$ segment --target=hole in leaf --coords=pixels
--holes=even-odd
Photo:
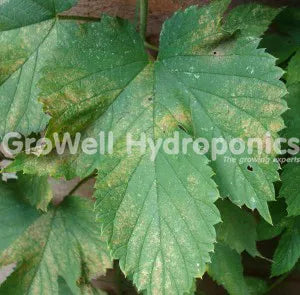
[[[215,51],[212,53],[215,55],[218,53]]]
[[[253,167],[249,165],[247,166],[247,170],[253,172]]]

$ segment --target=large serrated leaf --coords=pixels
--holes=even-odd
[[[96,194],[99,216],[103,224],[103,230],[109,241],[113,256],[120,259],[120,265],[125,274],[133,276],[133,280],[140,290],[146,289],[151,294],[181,294],[188,291],[193,282],[192,278],[202,276],[205,271],[205,264],[210,261],[208,253],[213,250],[213,244],[215,240],[215,232],[213,225],[220,221],[217,209],[213,204],[218,195],[214,183],[210,180],[211,170],[206,166],[207,161],[192,154],[176,156],[159,153],[155,161],[150,161],[148,153],[139,159],[135,153],[134,157],[121,157],[114,166],[110,161],[103,161],[103,168],[99,168],[99,179],[96,185]],[[180,167],[185,167],[184,171]]]
[[[227,140],[238,137],[246,140],[251,137],[260,138],[265,141],[269,133],[273,136],[284,126],[280,114],[286,110],[286,104],[280,99],[286,92],[284,85],[279,81],[282,71],[274,66],[275,59],[261,50],[256,49],[259,39],[255,37],[231,37],[222,30],[221,20],[226,4],[218,1],[200,9],[193,7],[177,14],[165,24],[161,38],[161,48],[159,59],[155,64],[155,99],[169,114],[194,135],[211,139],[215,137],[223,137]],[[56,57],[64,56],[63,66],[60,60],[45,68],[45,78],[40,84],[44,90],[42,95],[48,111],[54,117],[49,127],[48,134],[57,131],[69,131],[75,133],[105,112],[106,107],[124,91],[124,87],[146,66],[147,60],[132,29],[120,22],[113,24],[106,22],[95,32],[97,25],[85,26],[87,36],[82,40],[75,40],[74,46],[64,44]],[[212,163],[222,195],[227,196],[239,206],[245,204],[252,209],[258,209],[261,215],[270,222],[267,201],[274,200],[273,182],[278,180],[277,163],[266,164],[262,162],[251,163],[252,169],[248,170],[248,164],[240,161],[248,154],[234,155],[229,151]],[[93,157],[81,156],[76,169],[81,177],[97,168],[97,159]],[[124,48],[112,37],[120,32],[120,42],[127,41],[128,47]],[[66,67],[73,69],[72,74],[66,81],[61,77],[66,75]],[[86,54],[84,60],[80,54],[83,50],[96,52],[92,55]],[[91,36],[97,36],[101,43],[90,42]],[[184,18],[195,21],[181,25]],[[233,157],[235,161],[225,163],[226,157]],[[91,135],[94,131],[92,126],[85,134]],[[55,168],[55,160],[48,164]],[[121,68],[124,75],[116,74]],[[207,17],[214,13],[216,18]],[[200,22],[201,26],[192,25]],[[112,26],[110,30],[103,27]]]
[[[72,176],[76,174],[83,177],[98,169],[99,175],[96,186],[97,210],[114,257],[119,259],[123,271],[133,279],[139,290],[145,290],[150,294],[182,294],[190,290],[194,277],[202,277],[216,238],[213,226],[221,220],[214,203],[218,197],[216,186],[210,178],[213,174],[206,157],[197,155],[189,148],[185,154],[169,155],[160,150],[152,161],[149,147],[142,155],[137,147],[130,155],[126,151],[126,133],[130,132],[135,140],[139,140],[142,132],[155,143],[172,135],[174,131],[178,131],[181,139],[191,140],[195,137],[213,138],[222,136],[227,140],[237,136],[245,140],[251,137],[265,139],[267,133],[275,139],[283,124],[280,114],[287,108],[281,98],[287,91],[279,79],[283,72],[275,66],[275,59],[257,47],[259,42],[258,36],[231,34],[225,31],[222,23],[229,1],[214,1],[211,5],[200,8],[194,7],[178,12],[165,23],[161,36],[160,54],[156,62],[149,61],[140,39],[133,26],[121,20],[104,17],[101,23],[80,25],[68,24],[68,34],[74,42],[59,41],[53,58],[49,58],[39,85],[42,91],[40,95],[47,111],[52,116],[47,134],[70,132],[72,135],[81,130],[83,138],[91,137],[96,138],[100,131],[114,131],[115,149],[113,155],[98,155],[78,154],[70,160],[67,156],[56,158],[53,154],[47,157],[18,159],[14,167],[32,173]],[[238,160],[245,155],[235,156],[229,152],[212,163],[221,192],[239,206],[246,205],[252,209],[257,209],[264,218],[271,222],[267,202],[274,199],[273,182],[278,179],[277,164],[252,164],[252,171],[247,169],[248,163],[225,163],[224,156],[230,156]]]
[[[283,121],[280,116],[287,108],[281,98],[286,92],[284,85],[278,80],[283,72],[274,66],[275,58],[256,48],[260,40],[255,37],[230,37],[223,31],[221,23],[222,7],[218,1],[211,6],[199,10],[194,7],[178,13],[165,24],[161,37],[161,48],[158,66],[157,92],[162,103],[167,106],[174,104],[174,98],[190,112],[192,124],[185,128],[192,129],[195,136],[209,139],[222,137],[229,141],[233,138],[240,138],[246,140],[251,137],[260,138],[264,141],[269,131],[275,138],[277,132],[283,128]],[[267,164],[257,162],[251,163],[253,171],[247,169],[249,164],[240,162],[242,157],[250,157],[247,153],[235,155],[228,151],[211,163],[216,173],[216,181],[223,196],[227,196],[239,206],[245,205],[251,209],[257,209],[266,220],[271,221],[266,201],[274,200],[274,190],[272,182],[279,180],[277,172],[278,165],[272,162]],[[194,20],[181,25],[182,18]],[[235,159],[226,163],[226,157]],[[175,29],[180,23],[180,31]],[[217,15],[212,19],[211,14]]]
[[[91,62],[84,57],[83,63],[95,64],[95,59],[99,58],[99,64],[103,69],[90,74],[84,85],[86,75],[65,87],[57,86],[59,90],[48,96],[44,99],[51,114],[61,114],[60,104],[52,104],[52,100],[59,99],[61,103],[66,103],[67,109],[60,118],[60,124],[56,119],[51,121],[48,133],[65,130],[72,123],[71,134],[87,125],[93,117],[88,116],[79,121],[71,121],[79,110],[77,105],[69,102],[70,95],[77,96],[76,85],[86,86],[90,96],[94,98],[94,105],[82,105],[82,113],[86,112],[86,108],[98,107],[94,113],[98,117],[102,114],[86,131],[86,136],[95,136],[101,130],[114,132],[115,140],[115,152],[111,157],[107,156],[102,157],[82,155],[77,163],[87,173],[95,168],[99,169],[99,179],[96,185],[99,211],[99,217],[104,225],[104,232],[110,243],[114,258],[119,258],[121,267],[125,273],[131,276],[140,290],[146,290],[151,293],[161,292],[170,293],[176,292],[180,294],[189,290],[193,282],[193,277],[201,276],[205,271],[205,263],[210,260],[208,253],[213,250],[213,244],[215,240],[215,231],[213,227],[220,220],[217,209],[213,204],[218,195],[215,185],[211,179],[212,171],[207,166],[207,159],[203,156],[197,156],[189,150],[187,155],[170,156],[160,151],[155,161],[150,159],[150,150],[141,156],[137,149],[131,155],[127,155],[125,143],[126,132],[130,132],[137,140],[140,136],[140,132],[144,132],[152,139],[170,135],[176,130],[180,131],[176,118],[161,105],[155,102],[153,87],[154,68],[151,63],[145,67],[148,62],[140,41],[130,25],[126,25],[121,21],[105,17],[100,25],[96,24],[92,27],[85,26],[92,37],[97,31],[100,40],[113,42],[123,42],[112,37],[118,32],[131,42],[131,51],[100,51],[98,55],[91,56]],[[86,51],[88,44],[84,39],[68,50],[70,61],[81,63],[80,58],[75,58],[79,46],[84,46]],[[129,75],[120,78],[120,69]],[[108,105],[103,100],[103,91],[105,92]],[[111,66],[109,58],[118,65]],[[54,69],[59,71],[61,66],[57,64]],[[96,75],[97,79],[90,80],[91,75]],[[188,137],[182,130],[181,137]],[[93,41],[90,46],[98,47]],[[179,168],[185,166],[185,171]],[[53,79],[58,77],[54,74]]]

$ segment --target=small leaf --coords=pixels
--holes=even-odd
[[[288,139],[293,138],[298,138],[300,133],[300,118],[299,114],[300,104],[300,83],[294,83],[296,84],[289,85],[288,88],[289,93],[286,97],[286,98],[289,108],[286,113],[283,114],[284,120],[285,118],[286,129],[283,130],[282,133],[283,136]]]
[[[300,9],[297,7],[293,7],[289,6],[283,10],[282,13],[280,13],[276,19],[276,26],[280,32],[285,33],[291,36],[296,42],[299,47],[300,43]]]
[[[281,34],[271,33],[267,32],[263,37],[263,38],[260,43],[260,47],[262,48],[266,48],[266,51],[271,54],[277,58],[276,63],[277,64],[279,65],[287,61],[296,51],[298,47],[296,41],[290,36],[286,34]]]
[[[208,273],[218,284],[223,285],[230,295],[246,295],[250,294],[247,284],[243,275],[243,269],[240,255],[235,251],[231,249],[227,246],[221,243],[217,243],[215,248],[215,252],[212,257],[212,261],[208,268]]]
[[[286,227],[287,222],[285,218],[287,214],[285,201],[283,199],[279,198],[276,202],[272,202],[270,205],[270,211],[272,218],[273,222],[273,226],[262,219],[261,218],[257,226],[258,241],[262,241],[272,239],[277,236],[278,236],[283,232]]]
[[[1,181],[0,184],[0,209],[1,213],[0,218],[0,253],[2,252],[12,244],[25,232],[27,228],[39,218],[40,213],[23,200],[24,198],[21,190],[13,183],[9,183],[7,184]]]
[[[294,56],[291,59],[288,65],[287,78],[287,80],[288,84],[299,83],[300,83],[300,50],[298,50]]]
[[[267,293],[268,289],[268,284],[264,280],[253,277],[246,277],[246,283],[248,287],[250,295],[263,295]]]
[[[289,225],[288,225],[279,242],[279,244],[276,250],[273,258],[272,271],[272,276],[278,276],[291,270],[295,265],[300,257],[300,217],[296,217],[298,218],[290,219]]]
[[[292,163],[288,163],[284,168],[284,171],[282,175],[282,186],[280,192],[280,196],[285,197],[287,204],[287,208],[288,216],[296,216],[300,215],[300,192],[299,188],[300,178],[300,164],[296,162],[290,162]]]
[[[95,223],[90,201],[81,199],[77,197],[68,197],[60,207],[49,210],[47,214],[41,215],[31,213],[28,219],[26,211],[35,212],[32,208],[27,206],[15,196],[8,201],[8,195],[1,195],[2,208],[8,212],[4,217],[4,221],[10,224],[9,228],[14,228],[13,235],[4,238],[5,243],[3,246],[7,249],[1,253],[0,260],[0,266],[4,266],[14,262],[18,262],[18,266],[14,273],[1,285],[0,292],[4,294],[40,294],[46,291],[52,294],[58,294],[58,287],[57,280],[58,276],[62,276],[74,294],[81,294],[76,282],[83,276],[90,280],[96,276],[105,273],[106,268],[111,267],[111,263],[105,245],[100,238],[100,227]],[[7,228],[2,221],[2,235],[7,234]],[[11,208],[12,202],[16,204]]]
[[[268,52],[278,58],[277,64],[281,64],[289,59],[300,47],[300,9],[296,7],[287,7],[278,15],[274,21],[273,25],[273,29],[264,36],[261,43],[261,47],[266,48]]]
[[[240,254],[245,250],[253,256],[260,255],[256,247],[257,234],[256,231],[256,223],[254,217],[249,213],[234,205],[226,200],[217,202],[217,206],[220,211],[222,222],[216,226],[217,236],[218,241],[222,242]]]

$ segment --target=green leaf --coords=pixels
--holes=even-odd
[[[189,151],[187,155],[167,155],[163,152],[159,153],[155,161],[150,161],[148,153],[141,157],[137,152],[131,157],[121,156],[103,161],[102,168],[99,168],[99,176],[96,185],[97,210],[102,221],[104,234],[108,238],[113,257],[120,259],[120,265],[123,272],[132,277],[139,290],[146,290],[151,294],[165,293],[176,294],[188,292],[193,282],[193,277],[201,277],[205,271],[205,264],[210,261],[208,253],[212,251],[215,240],[215,232],[213,225],[220,221],[217,209],[213,204],[218,196],[214,183],[209,178],[212,174],[211,170],[206,166],[207,162],[204,158],[195,155]],[[145,121],[150,120],[146,116]],[[184,171],[181,167],[185,167]]]
[[[285,119],[286,128],[282,132],[283,136],[287,138],[287,139],[294,138],[299,138],[300,130],[300,118],[299,114],[300,102],[300,83],[294,83],[296,84],[289,85],[288,88],[289,93],[286,97],[286,98],[289,108],[287,112],[283,114],[283,118]]]
[[[50,59],[47,66],[43,69],[44,75],[39,84],[42,90],[40,96],[45,106],[45,110],[50,113],[53,118],[50,123],[46,133],[50,135],[54,132],[61,132],[66,131],[74,134],[95,122],[109,107],[116,99],[120,97],[131,84],[147,66],[149,62],[142,43],[132,25],[125,21],[104,16],[101,23],[79,25],[75,23],[68,23],[68,33],[73,42],[66,40],[59,42],[60,50],[56,51],[55,59]],[[68,70],[69,75],[65,76]],[[83,49],[86,54],[82,54]]]
[[[288,66],[287,77],[288,84],[299,83],[300,81],[300,50],[298,50],[295,55],[294,55],[290,61]]]
[[[289,35],[294,39],[298,46],[300,46],[300,9],[297,7],[293,7],[289,6],[280,13],[276,19],[276,23],[275,21],[276,26],[280,32],[285,33]]]
[[[266,51],[277,58],[276,62],[278,65],[283,63],[287,61],[296,51],[298,47],[296,41],[290,36],[286,34],[268,33],[264,35],[260,45],[261,48],[266,48]]]
[[[48,176],[39,177],[30,175],[18,175],[18,180],[17,184],[19,188],[19,190],[25,198],[29,201],[32,206],[35,206],[43,211],[47,211],[48,204],[49,204],[53,197],[51,188],[48,182]]]
[[[282,74],[282,70],[274,66],[275,59],[261,49],[257,49],[259,39],[252,37],[239,37],[235,40],[230,39],[222,29],[221,23],[222,9],[220,2],[216,1],[212,5],[198,10],[194,7],[188,9],[184,12],[179,12],[172,18],[165,23],[161,37],[161,49],[157,65],[156,92],[159,99],[166,106],[174,104],[174,97],[177,104],[181,104],[190,111],[191,121],[183,122],[187,130],[192,130],[196,137],[203,137],[207,139],[222,137],[229,141],[233,138],[240,138],[246,140],[251,137],[265,139],[269,131],[273,137],[284,126],[280,114],[286,110],[286,106],[281,97],[287,93],[283,84],[278,80]],[[216,173],[216,181],[223,196],[228,196],[238,206],[245,205],[251,209],[257,209],[266,220],[271,221],[266,201],[274,200],[274,190],[272,182],[279,180],[277,170],[279,166],[275,163],[251,163],[253,171],[249,171],[247,163],[241,161],[244,157],[249,158],[248,154],[235,155],[228,151],[225,155],[220,156],[211,163]],[[233,158],[233,161],[226,161],[227,158]],[[183,24],[183,19],[189,20]]]
[[[229,13],[224,27],[226,31],[233,33],[236,31],[240,30],[243,35],[254,36],[258,37],[266,31],[273,20],[282,9],[275,8],[257,3],[247,3],[249,4],[239,5],[232,9]]]
[[[199,156],[188,150],[188,154],[168,155],[160,151],[156,159],[152,162],[149,149],[142,156],[136,148],[129,157],[125,148],[126,132],[131,132],[136,140],[140,137],[140,132],[145,132],[149,138],[156,140],[161,136],[166,137],[176,130],[180,131],[176,118],[164,107],[153,100],[153,84],[154,66],[149,63],[141,41],[132,26],[122,21],[104,17],[101,24],[85,27],[87,31],[87,39],[78,40],[75,48],[68,49],[69,55],[64,60],[67,64],[78,62],[77,71],[83,68],[91,70],[90,74],[85,73],[79,78],[65,86],[56,84],[59,90],[54,92],[52,87],[47,87],[53,94],[44,99],[48,110],[54,118],[50,123],[48,133],[65,129],[73,133],[88,125],[94,116],[98,118],[86,131],[84,136],[94,136],[101,131],[113,131],[115,136],[115,154],[103,157],[82,155],[76,165],[84,167],[85,174],[98,167],[99,173],[96,194],[99,216],[102,221],[104,234],[109,239],[113,257],[120,260],[121,267],[125,274],[132,277],[139,290],[146,290],[150,293],[163,292],[181,294],[185,291],[189,291],[195,277],[202,276],[205,271],[205,265],[210,259],[209,254],[213,249],[215,238],[215,231],[213,227],[220,219],[217,209],[213,204],[218,197],[216,186],[210,178],[213,173],[207,166],[208,160],[203,156]],[[81,46],[90,47],[93,52],[98,48],[99,53],[86,57],[81,56]],[[57,69],[57,74],[51,77],[56,80],[60,73],[65,74],[64,67],[61,63],[54,65],[52,71]],[[86,104],[86,95],[78,96],[78,86],[81,94],[88,90],[91,103]],[[70,102],[70,97],[84,100],[85,104],[75,104]],[[118,43],[128,44],[130,50],[125,51]],[[46,97],[46,79],[41,82]],[[78,120],[78,112],[87,115]],[[104,48],[108,41],[112,47]],[[99,44],[94,42],[96,33]],[[181,131],[181,137],[189,137]],[[99,66],[99,71],[94,69],[95,64]],[[65,111],[59,106],[66,104]],[[87,43],[88,38],[92,38],[91,42]],[[115,38],[117,32],[119,39]],[[185,167],[184,171],[179,167]]]
[[[89,284],[85,284],[81,286],[80,285],[81,293],[83,295],[104,295],[107,293],[100,290],[96,289],[92,286]],[[58,280],[59,295],[72,295],[74,294],[68,286],[65,280],[61,277],[59,277]]]
[[[300,257],[300,218],[298,217],[296,218],[290,219],[289,224],[282,236],[279,242],[279,244],[276,250],[273,258],[272,271],[272,276],[278,276],[291,270],[295,265]]]
[[[268,290],[268,284],[264,280],[253,277],[246,277],[246,283],[248,287],[250,295],[265,295]]]
[[[58,294],[58,276],[62,276],[74,294],[80,294],[80,290],[77,285],[84,279],[90,280],[98,275],[104,274],[106,268],[112,267],[105,244],[100,237],[100,227],[95,223],[91,202],[77,197],[69,197],[57,208],[53,208],[43,215],[32,214],[33,209],[18,199],[17,195],[18,191],[15,191],[13,197],[8,200],[9,195],[1,195],[2,211],[7,212],[4,217],[5,224],[1,221],[1,235],[4,235],[6,243],[5,248],[0,257],[0,266],[4,266],[14,262],[18,263],[17,270],[0,286],[0,292],[4,294],[41,294],[46,292],[53,294]],[[7,242],[10,238],[5,237],[8,228],[13,228],[13,241]],[[7,223],[9,227],[3,226]]]
[[[240,254],[245,250],[253,256],[259,255],[256,246],[257,235],[256,230],[256,223],[254,217],[249,213],[234,205],[228,201],[224,200],[217,203],[217,206],[220,211],[221,215],[222,223],[218,224],[216,227],[218,241],[222,242]]]
[[[279,115],[287,108],[281,98],[286,92],[284,85],[279,81],[282,71],[274,66],[275,59],[260,49],[256,49],[259,39],[243,36],[233,40],[224,31],[221,24],[222,15],[227,6],[227,1],[216,1],[211,5],[200,8],[192,7],[183,12],[179,12],[165,24],[161,37],[161,49],[158,60],[155,64],[155,95],[154,102],[161,109],[176,121],[193,135],[197,137],[204,137],[210,140],[214,137],[223,137],[228,140],[235,136],[246,140],[251,137],[265,139],[269,131],[275,138],[277,131],[283,128],[283,122]],[[86,25],[81,31],[86,30],[85,38],[79,39],[74,26],[75,44],[63,44],[52,65],[45,68],[45,77],[40,84],[43,90],[42,97],[48,111],[52,116],[48,133],[68,131],[74,133],[89,125],[84,137],[99,133],[97,117],[109,117],[112,112],[108,106],[115,100],[117,104],[120,96],[136,75],[144,69],[148,62],[141,43],[131,27],[121,22],[103,20],[102,24]],[[251,209],[257,208],[262,216],[271,223],[267,202],[274,199],[273,182],[278,180],[278,164],[250,163],[254,171],[249,171],[248,164],[240,161],[246,154],[235,156],[230,151],[212,163],[216,173],[216,180],[223,196],[229,196],[232,201],[239,206],[246,205]],[[82,155],[77,157],[76,170],[82,177],[97,168],[99,164],[98,157]],[[82,56],[81,52],[88,48],[96,54]],[[49,172],[59,166],[52,161],[44,160],[51,165]],[[47,170],[46,165],[39,165],[36,170]],[[65,80],[66,68],[73,72]],[[226,162],[226,157],[233,157],[236,162]],[[208,15],[216,15],[212,20]],[[113,38],[119,33],[119,39]],[[94,42],[95,37],[100,42]],[[191,21],[184,22],[185,18]],[[142,110],[137,108],[136,113]]]
[[[29,226],[33,223],[38,219],[40,215],[38,211],[25,202],[23,197],[22,190],[13,183],[9,183],[7,184],[1,181],[0,184],[0,209],[1,213],[0,218],[0,253],[2,252],[17,240],[17,238],[23,234]]]
[[[261,43],[261,47],[266,48],[268,52],[278,58],[277,64],[280,64],[288,60],[288,58],[294,54],[296,50],[300,48],[300,32],[299,28],[300,22],[300,9],[295,7],[287,7],[277,16],[273,24],[273,28],[264,37]]]
[[[24,175],[18,172],[18,181],[14,185],[10,184],[8,185],[14,187],[14,191],[18,191],[18,193],[23,199],[28,201],[32,205],[43,211],[47,211],[48,205],[52,199],[53,195],[50,186],[48,182],[48,176],[43,176],[39,177],[35,175]]]
[[[131,133],[134,140],[139,140],[142,132],[155,144],[178,131],[181,139],[191,140],[195,137],[204,137],[210,140],[214,137],[265,138],[268,131],[274,139],[284,123],[279,115],[287,108],[281,98],[287,91],[279,79],[283,72],[275,66],[275,59],[258,48],[259,39],[251,36],[229,35],[222,26],[223,14],[230,1],[215,1],[210,5],[199,8],[194,7],[178,12],[165,23],[161,36],[161,48],[157,62],[149,61],[142,42],[132,25],[122,20],[103,17],[102,22],[82,25],[68,23],[68,36],[72,41],[61,39],[53,56],[49,57],[39,84],[41,91],[40,96],[46,110],[52,117],[46,134],[69,132],[73,135],[80,131],[84,139],[90,137],[97,138],[100,131],[113,131],[115,142],[113,155],[99,155],[99,149],[95,155],[78,154],[68,159],[68,155],[55,159],[53,154],[23,163],[23,170],[41,175],[49,172],[53,175],[63,174],[67,177],[76,174],[83,177],[97,169],[99,174],[96,185],[97,211],[114,258],[119,259],[122,270],[130,277],[141,291],[145,290],[150,294],[164,293],[181,294],[190,290],[194,277],[201,277],[205,271],[205,264],[210,261],[209,254],[213,249],[216,238],[214,225],[220,221],[219,213],[214,203],[219,196],[214,182],[210,179],[213,174],[206,157],[195,154],[189,145],[186,152],[171,156],[160,150],[152,161],[149,146],[142,155],[137,147],[129,155],[126,151],[126,133]],[[221,192],[239,206],[245,204],[252,209],[257,208],[267,221],[271,221],[267,202],[274,199],[274,190],[272,182],[278,179],[277,165],[253,164],[254,173],[247,169],[248,163],[225,163],[223,156],[212,162]],[[22,169],[22,160],[18,159],[17,170]],[[224,156],[233,156],[229,152]]]
[[[59,155],[55,152],[51,152],[50,155],[37,157],[36,155],[32,154],[28,155],[24,153],[18,154],[13,162],[7,167],[2,172],[8,173],[20,171],[23,171],[24,174],[36,175],[41,177],[45,177],[50,175],[55,178],[63,178],[70,180],[77,176],[81,176],[83,178],[89,175],[88,171],[92,171],[92,169],[87,169],[83,165],[79,165],[80,159],[83,155],[71,155],[66,148],[66,152],[62,155]]]
[[[6,0],[1,2],[0,9],[0,31],[5,31],[14,29],[26,26],[44,21],[55,17],[59,13],[69,9],[76,4],[77,0],[29,0],[27,3],[22,0]]]
[[[215,252],[212,257],[212,261],[208,268],[208,273],[212,278],[215,281],[226,289],[230,295],[246,295],[250,294],[247,284],[243,275],[243,269],[240,255],[235,251],[231,249],[227,246],[221,243],[217,243],[215,248]]]
[[[77,2],[73,0],[63,1],[65,0],[31,0],[28,2],[20,0],[8,0],[0,3],[0,115],[2,119],[0,125],[0,140],[7,133],[15,131],[24,135],[28,135],[33,132],[39,132],[45,129],[49,116],[43,113],[41,104],[37,100],[39,90],[36,85],[40,77],[39,71],[45,64],[46,57],[52,55],[52,51],[56,44],[56,40],[62,38],[67,38],[67,36],[63,31],[63,26],[61,21],[56,18],[56,14],[72,7]]]
[[[295,162],[290,162],[292,163],[289,163],[284,167],[284,171],[281,177],[282,177],[282,186],[280,192],[280,196],[285,197],[287,204],[287,208],[288,216],[296,216],[300,215],[300,192],[299,188],[300,178],[300,164]]]
[[[270,205],[270,211],[272,218],[273,222],[273,226],[262,219],[261,218],[257,226],[257,229],[258,241],[268,240],[280,235],[284,230],[286,227],[287,223],[286,218],[285,218],[287,214],[285,201],[280,198],[275,201],[277,202],[272,202]]]

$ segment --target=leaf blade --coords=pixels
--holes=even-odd
[[[99,229],[98,225],[94,223],[91,205],[90,201],[84,200],[77,197],[71,197],[64,202],[60,208],[49,210],[47,214],[42,215],[33,221],[28,227],[25,232],[18,237],[19,238],[1,254],[0,265],[6,265],[12,262],[19,262],[19,265],[12,275],[1,285],[1,292],[8,294],[34,294],[43,292],[43,290],[48,290],[53,294],[58,294],[58,290],[57,279],[58,275],[63,276],[71,290],[77,295],[80,291],[76,282],[82,275],[86,276],[90,281],[96,274],[103,274],[106,268],[112,266],[104,244],[99,237]],[[91,262],[95,263],[93,266]]]

